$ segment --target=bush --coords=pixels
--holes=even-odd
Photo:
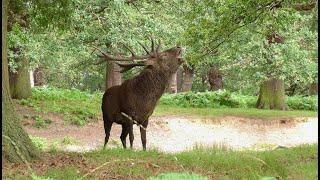
[[[187,107],[210,108],[233,107],[242,107],[246,108],[249,107],[253,107],[257,98],[256,97],[240,95],[234,94],[228,91],[222,90],[223,91],[208,92],[210,91],[202,92],[187,92],[175,94],[167,94],[163,95],[160,101],[160,104],[165,105],[171,105],[183,107]]]
[[[294,96],[290,97],[287,97],[287,101],[286,102],[288,106],[292,109],[297,110],[310,110],[317,111],[318,107],[318,96],[310,96],[306,97],[298,96]]]
[[[216,91],[212,92],[208,91],[204,92],[186,92],[175,94],[164,94],[160,100],[160,105],[169,105],[183,107],[211,108],[221,108],[225,107],[238,108],[255,108],[258,97],[256,96],[241,95],[241,94],[234,93],[224,90]],[[286,102],[290,109],[299,110],[311,110],[316,111],[318,106],[317,96],[304,97],[300,96],[294,96],[292,97],[287,97]]]

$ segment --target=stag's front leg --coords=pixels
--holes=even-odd
[[[146,129],[148,124],[148,120],[147,120],[141,125],[145,128],[140,127],[140,131],[142,144],[144,152],[146,149]]]
[[[124,149],[126,149],[126,138],[129,132],[129,126],[130,128],[129,124],[124,123],[123,125],[122,123],[122,132],[120,138],[122,142]]]

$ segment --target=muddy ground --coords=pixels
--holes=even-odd
[[[149,121],[149,125],[147,129],[147,148],[154,148],[169,153],[174,152],[178,152],[191,149],[197,146],[203,146],[207,147],[220,146],[227,148],[239,150],[246,149],[262,150],[266,148],[273,148],[281,146],[288,147],[306,143],[318,143],[318,121],[317,117],[311,118],[283,119],[270,120],[252,119],[228,116],[218,119],[198,119],[193,117],[171,116],[152,116]],[[29,118],[36,114],[31,108],[17,105],[17,111],[23,119],[24,128],[29,135],[43,137],[49,142],[60,141],[66,137],[74,139],[74,143],[61,147],[65,150],[70,151],[86,151],[98,148],[102,148],[104,137],[103,121],[100,119],[81,127],[66,123],[61,115],[52,113],[42,114],[43,118],[52,120],[52,123],[43,128],[36,128],[33,120]],[[110,139],[108,145],[109,148],[121,146],[120,140],[121,126],[117,124],[113,124]],[[134,149],[142,149],[140,137],[139,127],[134,126]]]

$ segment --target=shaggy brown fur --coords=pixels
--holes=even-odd
[[[155,57],[148,59],[147,67],[137,76],[124,82],[119,86],[108,88],[103,96],[102,105],[103,116],[105,132],[105,140],[104,147],[107,144],[109,137],[112,124],[115,122],[122,125],[122,132],[120,138],[125,149],[126,147],[126,138],[129,133],[130,147],[132,148],[134,138],[133,133],[133,123],[127,118],[120,113],[123,112],[131,117],[139,124],[140,124],[146,129],[148,124],[148,119],[153,112],[158,101],[164,92],[171,75],[176,72],[179,67],[183,62],[181,55],[181,47],[177,46],[160,53]],[[146,148],[146,130],[140,127],[140,129],[142,144],[144,151]]]

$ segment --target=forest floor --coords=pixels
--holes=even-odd
[[[317,179],[318,149],[318,117],[282,117],[270,119],[227,115],[215,117],[181,115],[177,116],[157,113],[150,118],[147,135],[147,151],[142,151],[139,128],[134,125],[134,150],[124,150],[120,142],[121,126],[114,124],[111,133],[111,137],[106,150],[102,150],[104,135],[102,119],[93,119],[87,124],[83,126],[72,125],[64,119],[63,114],[38,112],[33,108],[16,103],[16,111],[21,117],[23,126],[37,147],[42,150],[40,158],[29,162],[32,171],[28,171],[26,165],[22,163],[10,163],[3,159],[2,179],[146,179],[152,177],[156,179],[204,179]],[[194,148],[193,150],[185,151]]]
[[[164,115],[162,116],[152,116],[149,121],[149,125],[147,131],[147,143],[148,149],[155,149],[163,152],[170,153],[180,152],[191,149],[197,146],[212,147],[220,147],[238,150],[262,150],[271,149],[281,146],[289,147],[307,143],[318,143],[318,117],[313,117],[277,118],[270,120],[230,116],[219,117],[215,119],[209,118],[198,118],[187,116],[180,116]],[[60,143],[59,149],[67,151],[74,151],[81,152],[96,149],[101,149],[104,141],[104,132],[102,119],[98,119],[83,126],[77,126],[66,123],[61,115],[53,113],[42,113],[43,119],[50,119],[52,122],[45,127],[39,128],[35,127],[35,122],[32,118],[36,113],[32,108],[17,104],[17,111],[23,119],[24,127],[28,134],[32,136],[44,138],[49,143],[68,141],[67,143]],[[120,139],[121,129],[120,125],[114,123],[112,128],[108,147],[122,147]],[[139,128],[134,125],[134,149],[142,149],[141,144]],[[127,144],[129,145],[128,139]]]

